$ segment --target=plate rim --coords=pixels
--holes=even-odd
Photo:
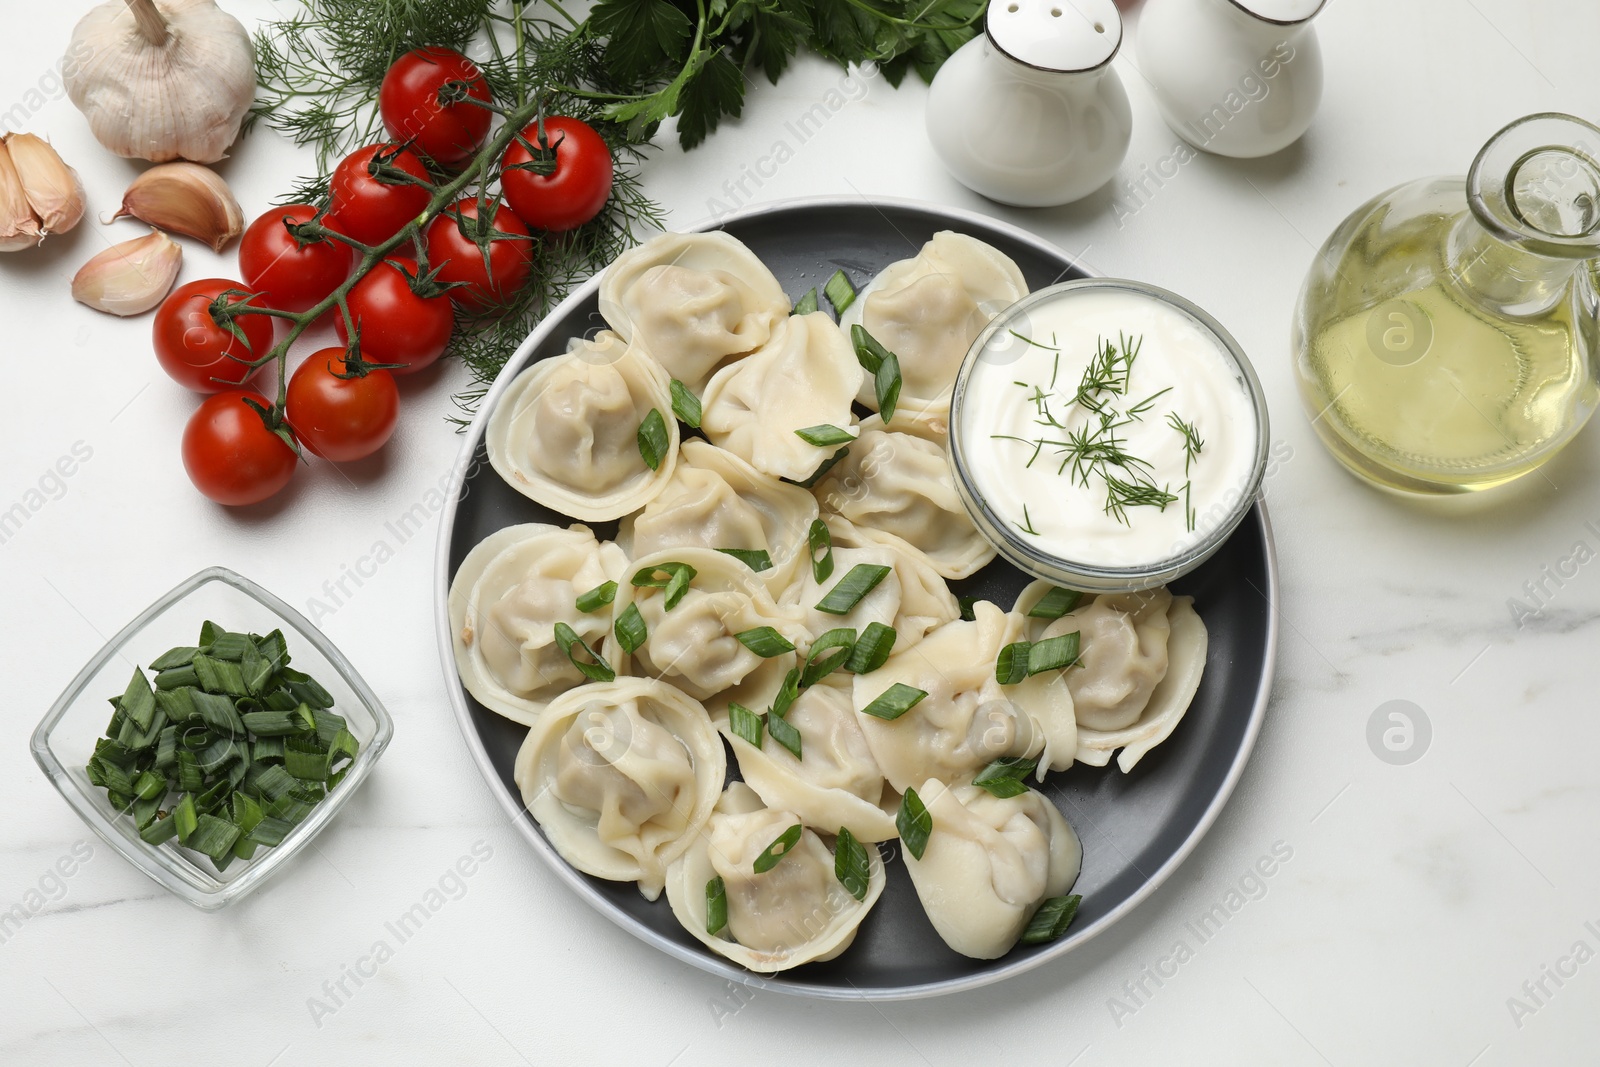
[[[434,568],[435,637],[454,717],[474,764],[512,824],[551,870],[592,909],[649,946],[709,974],[759,990],[832,1001],[899,1001],[931,998],[986,987],[1054,962],[1111,928],[1152,895],[1194,851],[1220,815],[1244,773],[1264,721],[1275,675],[1280,626],[1278,559],[1266,502],[1259,493],[1251,510],[1262,536],[1266,560],[1267,638],[1262,672],[1243,739],[1220,787],[1183,843],[1124,901],[1074,939],[990,970],[938,981],[869,989],[848,989],[755,974],[726,961],[672,941],[640,924],[605,898],[544,839],[518,798],[499,786],[499,776],[475,727],[455,662],[448,611],[450,549],[460,493],[483,438],[487,416],[537,345],[553,333],[571,310],[598,289],[603,270],[586,280],[550,311],[519,346],[482,396],[452,466],[436,540]],[[783,199],[700,220],[680,232],[707,232],[737,222],[801,210],[867,206],[900,208],[998,230],[1053,257],[1077,260],[1058,246],[1014,224],[975,211],[908,198],[828,195]]]

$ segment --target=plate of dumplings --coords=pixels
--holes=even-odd
[[[476,763],[531,847],[591,906],[653,947],[724,978],[808,996],[902,1000],[972,989],[1051,962],[1128,914],[1196,847],[1240,777],[1266,709],[1277,633],[1276,562],[1262,502],[1209,562],[1165,588],[1096,596],[1034,580],[998,557],[962,510],[946,457],[949,399],[958,367],[982,327],[1027,292],[1084,274],[1064,252],[1022,230],[977,214],[906,201],[846,199],[788,201],[644,241],[574,292],[525,342],[481,400],[448,496],[436,566],[437,626],[455,712]],[[1018,648],[1073,650],[1037,672],[1011,669]]]

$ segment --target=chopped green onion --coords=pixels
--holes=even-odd
[[[760,874],[771,870],[800,840],[803,833],[803,826],[798,823],[788,828],[763,851],[754,862],[753,869],[755,873]]]
[[[761,749],[764,724],[762,717],[743,705],[730,701],[729,709],[730,729],[732,733],[757,749]]]
[[[973,784],[982,787],[997,798],[1006,798],[1026,793],[1028,788],[1023,780],[1037,768],[1037,761],[1021,757],[1005,757],[992,762],[982,769],[973,780]]]
[[[168,783],[166,778],[162,775],[153,771],[146,770],[141,773],[134,786],[134,795],[139,799],[143,800],[160,799],[164,798],[168,790]]]
[[[239,828],[228,821],[210,814],[200,814],[197,827],[184,846],[205,854],[216,862],[231,851],[240,834]]]
[[[824,285],[823,292],[837,314],[842,314],[856,299],[856,290],[843,270],[839,268]]]
[[[199,649],[191,646],[173,648],[150,662],[149,669],[158,673],[172,668],[185,666],[189,665]]]
[[[328,773],[328,752],[318,744],[295,738],[288,738],[285,742],[285,760],[283,766],[287,773],[294,778],[306,781],[323,781]]]
[[[840,827],[834,852],[836,878],[851,896],[858,901],[864,901],[870,880],[870,869],[866,849],[854,836],[848,828]]]
[[[133,772],[114,763],[102,759],[99,764],[104,785],[108,790],[126,796],[130,796],[136,792],[135,777]]]
[[[769,554],[766,550],[753,549],[721,548],[718,551],[731,556],[739,560],[752,570],[759,573],[772,569],[772,562]]]
[[[1028,655],[1027,669],[1030,676],[1067,668],[1079,659],[1080,645],[1080,635],[1078,631],[1073,632],[1033,643]]]
[[[260,711],[243,714],[240,718],[245,729],[258,738],[285,736],[302,732],[306,728],[303,720],[292,712],[282,711]]]
[[[1083,593],[1057,586],[1053,586],[1027,613],[1028,618],[1055,620],[1075,609],[1083,597]]]
[[[125,813],[131,810],[134,804],[134,798],[117,790],[108,790],[107,799],[112,808],[120,813]]]
[[[235,698],[249,695],[239,663],[212,657],[204,653],[196,653],[192,665],[199,677],[201,686],[207,693],[222,694]]]
[[[907,788],[896,818],[896,825],[901,839],[909,853],[919,861],[923,856],[932,827],[931,816],[914,788]]]
[[[891,566],[862,563],[854,566],[814,608],[818,611],[835,615],[847,615],[893,570]]]
[[[335,737],[342,731],[346,729],[347,724],[345,718],[327,710],[316,711],[313,721],[310,709],[306,708],[301,710],[308,720],[312,720],[320,743],[326,747],[331,745]]]
[[[266,761],[283,761],[285,757],[285,748],[284,737],[262,737],[253,742],[251,748],[252,763],[260,763]]]
[[[830,577],[834,568],[831,534],[826,524],[820,518],[813,521],[808,532],[808,545],[814,579],[820,585]]]
[[[664,610],[671,611],[686,593],[692,580],[698,573],[694,567],[681,562],[665,562],[654,567],[639,570],[630,581],[634,587],[663,588],[665,597]]]
[[[1022,944],[1042,944],[1057,940],[1064,934],[1074,919],[1082,899],[1080,895],[1052,897],[1044,901],[1036,911],[1020,938]]]
[[[562,621],[554,624],[554,634],[556,641],[571,662],[583,676],[591,681],[608,682],[613,681],[616,676],[614,669],[567,624]],[[580,659],[576,651],[579,647],[591,659],[587,662]]]
[[[274,629],[269,635],[255,639],[258,649],[262,655],[272,666],[276,670],[286,666],[289,661],[286,639],[280,629]]]
[[[868,624],[857,641],[849,658],[844,665],[844,669],[857,675],[871,673],[882,667],[889,657],[897,639],[897,630],[882,623],[874,621]]]
[[[791,314],[796,315],[810,314],[819,311],[818,293],[816,288],[812,287],[807,293],[794,303]]]
[[[958,602],[960,613],[960,619],[964,621],[975,621],[975,605],[982,599],[977,597],[964,596],[958,598]]]
[[[853,442],[857,438],[847,430],[831,424],[819,424],[795,430],[795,434],[808,443],[817,447],[830,447]]]
[[[133,804],[134,823],[137,830],[141,832],[147,829],[155,822],[160,810],[162,798],[153,798],[135,797]]]
[[[287,835],[294,827],[294,823],[269,815],[265,815],[250,833],[251,843],[267,847],[274,847],[280,844]]]
[[[840,448],[816,468],[809,477],[800,481],[785,478],[781,480],[806,489],[811,489],[849,453],[849,445]]]
[[[635,602],[629,603],[615,621],[613,629],[616,637],[625,654],[631,655],[644,644],[648,636],[647,625]]]
[[[270,801],[276,800],[292,791],[296,786],[295,780],[283,766],[274,765],[266,768],[255,779],[256,788],[261,796]]]
[[[1031,643],[1027,641],[1019,641],[1004,646],[998,655],[995,670],[996,681],[1002,685],[1015,685],[1025,680],[1028,676],[1028,663]]]
[[[727,902],[725,884],[722,876],[715,876],[706,883],[706,927],[708,935],[715,935],[727,925]]]
[[[132,751],[141,752],[155,745],[167,722],[166,713],[157,707],[148,730],[140,731],[132,717],[125,719],[117,739],[122,745]]]
[[[186,844],[197,826],[197,813],[194,797],[192,793],[185,792],[181,797],[178,804],[173,811],[174,827],[180,844]]]
[[[196,686],[200,685],[198,673],[192,663],[159,672],[155,679],[155,685],[158,690],[174,689],[188,686]]]
[[[782,715],[773,711],[766,719],[767,732],[773,740],[789,751],[798,760],[802,759],[802,738],[797,728]]]
[[[157,689],[155,693],[156,700],[161,709],[166,712],[169,722],[185,722],[198,716],[198,711],[193,702],[194,688],[182,687],[175,689]]]
[[[159,818],[140,831],[140,837],[147,843],[153,845],[159,845],[173,838],[177,832],[177,819],[170,814],[163,818]]]
[[[636,434],[639,451],[644,461],[651,470],[658,470],[668,453],[670,442],[665,420],[659,409],[652,408],[642,421]]]
[[[891,422],[898,405],[903,383],[900,365],[896,353],[888,352],[874,375],[874,388],[879,412],[886,427]]]
[[[208,644],[202,651],[211,658],[239,662],[248,647],[254,649],[254,644],[247,635],[233,632],[221,631]]]
[[[157,706],[153,692],[142,670],[136,667],[119,704],[120,708],[137,726],[141,732],[149,729]]]
[[[774,658],[795,651],[795,645],[771,626],[762,626],[735,633],[735,638],[750,651],[764,659]]]
[[[579,595],[576,600],[576,607],[579,612],[586,613],[592,613],[613,602],[618,586],[616,581],[608,581]]]
[[[179,749],[177,753],[177,788],[184,792],[196,792],[203,788],[204,776],[200,770],[197,759],[193,752],[186,749]]]
[[[223,735],[236,737],[244,735],[245,729],[232,700],[224,695],[194,690],[191,694],[191,699],[200,718],[209,728]]]
[[[890,353],[862,326],[858,324],[851,327],[851,340],[858,362],[868,374],[876,375],[884,360]]]
[[[281,672],[290,691],[299,702],[307,703],[313,708],[320,710],[331,708],[334,703],[333,697],[316,681],[304,673],[285,668]]]
[[[243,759],[244,751],[242,744],[229,737],[223,737],[218,739],[205,749],[195,755],[201,771],[208,776],[215,773],[230,762]]]
[[[857,640],[857,632],[854,628],[842,627],[828,630],[818,637],[812,645],[802,669],[800,684],[803,689],[814,685],[833,672],[845,666],[852,654]]]
[[[675,378],[670,381],[670,392],[672,407],[676,418],[691,428],[696,429],[701,428],[702,410],[702,403],[682,381]]]
[[[888,721],[896,720],[929,695],[925,691],[897,682],[861,710],[864,714]]]
[[[787,674],[771,707],[771,714],[780,717],[785,716],[798,698],[800,691],[800,685],[802,673],[799,667],[791,669]]]
[[[252,694],[262,692],[273,671],[273,665],[259,650],[253,641],[248,641],[240,661],[240,668],[245,688]]]
[[[341,727],[334,736],[328,747],[328,766],[330,770],[345,759],[353,760],[359,752],[359,743],[352,733],[346,728]]]

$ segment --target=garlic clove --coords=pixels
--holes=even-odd
[[[137,315],[159,304],[171,290],[181,267],[182,251],[180,246],[158,230],[152,230],[149,235],[122,242],[103,251],[86,262],[72,279],[72,295],[77,301],[97,310],[120,316]]]
[[[66,232],[75,226],[83,216],[85,208],[83,187],[77,172],[66,164],[48,142],[31,133],[14,133],[3,138],[29,204],[39,219],[46,234]]]
[[[3,140],[0,140],[0,251],[15,251],[35,246],[42,238],[39,221],[28,202],[22,183]]]
[[[121,208],[113,218],[134,217],[160,229],[196,238],[206,243],[218,252],[243,231],[242,212],[227,183],[208,168],[190,162],[171,162],[152,167],[137,177],[125,192]]]

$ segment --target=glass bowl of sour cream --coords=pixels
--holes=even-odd
[[[1199,307],[1164,289],[1127,279],[1092,278],[1061,283],[1028,295],[997,316],[974,342],[959,371],[950,404],[950,459],[958,492],[975,523],[1003,557],[1037,577],[1088,592],[1130,591],[1166,583],[1199,566],[1223,544],[1249,511],[1260,490],[1268,455],[1268,415],[1264,395],[1249,360],[1226,330]]]

